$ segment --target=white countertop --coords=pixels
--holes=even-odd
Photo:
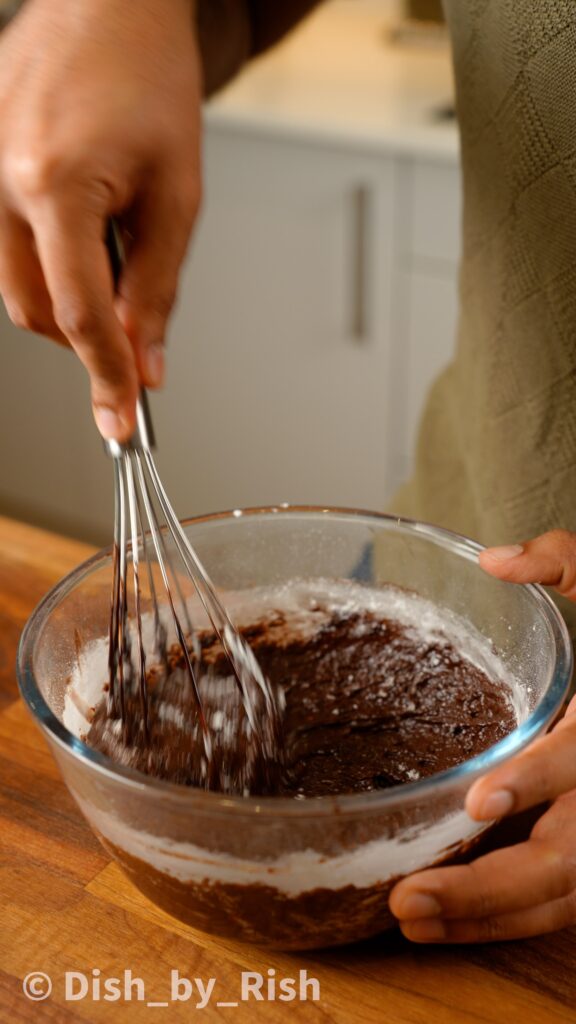
[[[417,154],[452,161],[458,160],[458,134],[455,120],[438,120],[437,111],[450,105],[454,96],[449,43],[391,43],[390,30],[395,19],[395,0],[331,0],[320,7],[277,47],[251,62],[232,83],[206,104],[206,124],[263,134],[329,141],[365,149]]]

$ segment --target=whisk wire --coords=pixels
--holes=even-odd
[[[127,451],[124,455],[130,525],[132,561],[134,606],[137,627],[139,668],[139,686],[144,739],[147,743],[149,738],[148,729],[147,687],[146,674],[146,659],[143,641],[139,560],[139,538],[137,526],[137,505],[133,471],[129,453]],[[143,547],[144,555],[146,550],[144,540]]]
[[[118,643],[120,604],[120,552],[121,548],[120,537],[120,502],[119,498],[120,486],[120,469],[115,459],[114,464],[114,489],[115,495],[114,526],[113,577],[111,600],[108,657],[109,692],[108,699],[110,708],[114,713],[118,713],[118,696],[115,684],[118,672],[118,659],[121,648]]]
[[[190,655],[189,646],[176,611],[167,568],[166,550],[162,540],[162,533],[149,494],[144,474],[140,452],[136,451],[134,455],[140,484],[140,489],[150,527],[150,535],[160,572],[164,583],[176,635],[183,654],[187,674],[197,705],[203,734],[206,753],[210,754],[211,747],[209,734],[200,696],[196,674]],[[159,615],[156,598],[154,594],[155,604]]]
[[[186,567],[215,632],[230,663],[244,700],[250,724],[255,731],[259,727],[254,714],[253,694],[248,693],[248,687],[256,683],[269,708],[270,696],[269,689],[259,666],[247,644],[241,642],[226,611],[208,581],[206,572],[197,554],[190,544],[187,537],[170,504],[150,452],[145,451],[144,456],[154,488],[175,543]]]
[[[117,663],[120,712],[123,723],[126,729],[125,700],[125,677],[126,649],[128,644],[126,599],[127,595],[126,582],[126,537],[124,481],[120,465],[117,465],[119,485],[118,494],[119,518],[119,533],[117,541],[119,556],[118,569],[119,573],[118,590],[117,630],[118,636],[118,646]]]
[[[184,664],[185,675],[194,696],[206,759],[204,781],[209,784],[212,743],[199,689],[202,648],[190,616],[187,600],[169,550],[170,544],[174,546],[180,557],[188,578],[205,611],[230,665],[241,695],[248,725],[259,738],[263,755],[270,757],[278,728],[276,696],[271,689],[246,641],[235,629],[203,566],[173,510],[157,471],[151,452],[155,442],[145,391],[142,391],[136,407],[136,430],[129,442],[106,441],[105,445],[114,462],[115,503],[112,602],[110,618],[109,675],[109,702],[113,711],[120,714],[125,740],[130,729],[126,713],[126,689],[134,685],[136,668],[132,654],[132,627],[128,625],[132,614],[135,620],[138,655],[138,689],[142,714],[143,739],[149,738],[147,657],[144,643],[141,562],[145,563],[154,629],[154,646],[167,680],[173,667],[168,646],[168,626],[162,613],[159,592],[155,579],[154,566],[158,567],[166,593],[166,601],[180,651],[177,659]],[[107,227],[106,241],[114,283],[119,284],[124,256],[120,226],[112,218]],[[264,701],[268,716],[257,716],[258,700]],[[131,588],[128,577],[128,563],[131,567]],[[133,608],[128,608],[131,591]]]

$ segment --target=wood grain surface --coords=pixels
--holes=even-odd
[[[157,909],[130,884],[93,836],[68,793],[39,732],[17,695],[14,666],[18,636],[35,604],[57,579],[92,552],[87,546],[0,518],[0,895],[2,910],[0,933],[0,1021],[15,1024],[26,1021],[89,1022],[209,1021],[331,1024],[385,1022],[389,1024],[477,1024],[481,1022],[541,1024],[576,1021],[576,928],[526,941],[457,947],[416,946],[393,932],[355,946],[297,955],[271,952],[212,937],[186,927]],[[300,970],[319,981],[320,998],[316,1001],[242,1000],[235,1007],[216,1004],[240,1000],[242,972],[258,972],[266,978],[300,978]],[[182,979],[216,980],[210,1002],[201,1010],[196,987],[191,999],[154,1007],[148,1003],[170,1001],[171,971],[178,971]],[[123,978],[128,970],[143,983],[132,988],[132,1000],[106,1001],[93,986],[99,978]],[[53,990],[46,1000],[31,1001],[23,994],[23,978],[38,970],[50,976]],[[66,1000],[65,972],[82,972],[91,987],[83,1000]],[[527,822],[513,821],[508,825],[508,841],[521,837]]]

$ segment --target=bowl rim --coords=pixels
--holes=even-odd
[[[508,584],[528,590],[544,616],[556,648],[556,665],[548,687],[536,708],[506,737],[474,757],[442,772],[383,790],[322,796],[299,801],[291,797],[227,795],[186,786],[157,778],[120,764],[90,747],[66,728],[52,711],[38,687],[32,665],[36,629],[54,607],[97,568],[111,559],[111,545],[99,550],[56,583],[34,608],[24,627],[17,651],[16,672],[20,693],[29,711],[49,739],[86,767],[107,778],[148,796],[155,792],[169,800],[197,808],[210,815],[235,814],[242,816],[306,818],[340,813],[348,817],[390,810],[394,805],[419,803],[433,793],[435,797],[448,793],[453,783],[472,782],[527,746],[556,716],[568,691],[573,665],[572,643],[566,624],[550,595],[538,584]],[[284,504],[238,508],[181,519],[183,527],[247,517],[278,518],[306,515],[324,518],[367,519],[391,529],[397,529],[410,535],[415,533],[477,564],[479,554],[486,547],[463,535],[427,522],[391,514],[338,506]]]

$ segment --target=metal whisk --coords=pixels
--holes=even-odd
[[[166,677],[174,660],[174,649],[168,650],[168,630],[165,618],[172,624],[184,669],[197,707],[206,758],[209,764],[212,751],[211,735],[199,690],[200,644],[192,622],[182,583],[187,578],[198,596],[230,665],[239,689],[249,725],[257,739],[264,757],[274,758],[277,737],[277,700],[250,647],[233,625],[207,573],[192,546],[171,505],[155,465],[151,450],[155,443],[146,395],[143,390],[137,404],[137,429],[128,443],[106,440],[105,445],[114,462],[115,508],[113,575],[109,645],[109,707],[129,731],[125,695],[138,686],[142,721],[138,723],[143,743],[149,740],[148,699],[148,662],[153,655],[164,666]],[[115,228],[111,225],[107,243],[116,281],[121,267],[121,251]],[[144,603],[151,608],[154,631],[153,650],[146,649],[143,628]],[[160,602],[158,588],[164,585],[167,601]],[[175,547],[177,562],[169,549]],[[161,613],[161,603],[169,614]]]

